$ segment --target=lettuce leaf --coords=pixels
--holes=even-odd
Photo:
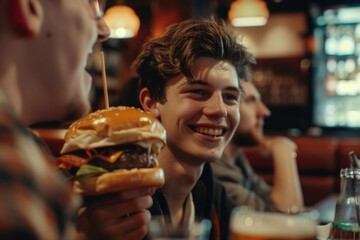
[[[76,174],[76,179],[80,179],[93,177],[98,176],[104,173],[105,173],[109,172],[105,169],[97,166],[87,164],[80,167]]]

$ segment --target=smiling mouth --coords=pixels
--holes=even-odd
[[[194,132],[205,135],[213,137],[219,137],[225,135],[226,131],[227,130],[223,128],[219,128],[201,127],[190,127]]]

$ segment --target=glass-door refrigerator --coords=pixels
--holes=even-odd
[[[360,129],[360,3],[359,5],[335,6],[321,9],[319,8],[313,9],[313,32],[315,47],[313,62],[312,89],[312,105],[313,103],[312,119],[313,125],[328,130],[334,130],[339,129],[352,131]]]

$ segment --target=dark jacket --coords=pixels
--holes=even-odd
[[[223,186],[220,182],[213,177],[210,165],[207,162],[204,166],[202,174],[192,191],[193,198],[195,209],[195,217],[199,219],[211,219],[212,225],[209,240],[224,240],[228,239],[229,224],[231,211],[236,205],[227,195]],[[171,224],[171,218],[167,202],[164,196],[162,189],[158,189],[153,196],[154,203],[150,211],[153,216],[163,215],[167,222]]]

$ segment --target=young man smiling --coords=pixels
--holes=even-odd
[[[197,218],[207,218],[212,220],[212,227],[210,239],[227,239],[228,226],[231,209],[236,205],[227,196],[221,184],[214,180],[210,167],[208,163],[216,161],[221,157],[224,149],[232,137],[240,119],[239,107],[242,91],[240,85],[240,81],[249,77],[249,66],[254,63],[254,58],[242,45],[238,43],[231,29],[222,21],[213,18],[201,20],[189,20],[172,26],[160,37],[149,41],[145,44],[134,65],[140,78],[140,92],[139,97],[143,108],[161,121],[167,132],[167,146],[158,156],[160,166],[164,169],[166,181],[164,187],[156,192],[153,198],[155,203],[151,209],[152,215],[162,215],[167,225],[174,226],[184,225],[191,226]]]

